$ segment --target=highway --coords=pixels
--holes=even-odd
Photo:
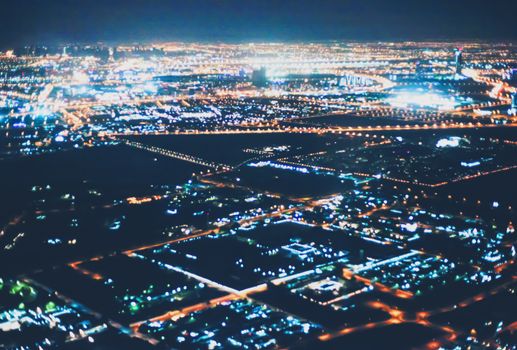
[[[168,157],[174,158],[180,160],[218,170],[228,171],[232,169],[232,167],[228,165],[204,160],[198,157],[162,148],[128,140],[122,141],[128,146],[147,151],[158,154],[163,156]]]
[[[325,134],[332,133],[337,134],[374,132],[403,131],[440,130],[455,130],[478,129],[496,129],[513,128],[517,127],[517,123],[505,124],[485,124],[468,122],[470,123],[450,123],[415,125],[400,125],[392,126],[388,125],[380,126],[332,127],[294,127],[272,128],[236,129],[202,130],[186,130],[147,132],[142,135],[228,135],[251,134],[285,134],[289,133],[306,134]],[[101,136],[110,137],[117,137],[138,136],[143,134],[137,133],[126,132],[122,133],[118,132],[104,132]]]

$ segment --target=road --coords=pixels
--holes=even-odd
[[[470,123],[450,123],[415,125],[400,125],[392,126],[388,125],[378,126],[338,127],[339,126],[327,127],[293,127],[271,128],[237,129],[203,130],[191,130],[161,131],[145,133],[144,135],[229,135],[252,134],[285,134],[289,133],[306,134],[323,134],[334,133],[336,134],[349,133],[385,132],[392,131],[410,131],[433,130],[453,130],[482,129],[513,128],[517,127],[517,123],[507,124],[485,124],[468,122]],[[142,133],[136,133],[126,132],[122,133],[118,132],[105,132],[101,136],[110,137],[117,137],[138,136]]]
[[[205,160],[198,157],[178,152],[162,148],[128,140],[124,140],[124,143],[128,146],[147,151],[158,154],[164,156],[173,158],[184,161],[203,166],[217,170],[229,171],[233,168],[229,165],[208,161]]]

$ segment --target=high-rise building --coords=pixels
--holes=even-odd
[[[115,61],[114,54],[115,51],[114,48],[110,47],[108,50],[109,55],[108,60],[109,62],[113,62]]]
[[[509,81],[511,85],[516,86],[517,86],[517,68],[514,68],[509,71]]]
[[[265,67],[260,67],[262,68],[253,70],[251,80],[252,80],[252,84],[257,87],[266,87],[268,82],[267,77],[267,72]]]
[[[512,100],[511,107],[513,110],[517,110],[517,92],[512,95]]]
[[[462,74],[463,64],[463,53],[461,48],[455,50],[455,68],[456,74]]]

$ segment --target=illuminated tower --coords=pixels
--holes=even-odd
[[[109,62],[113,62],[115,61],[114,54],[114,50],[115,52],[114,48],[110,47],[108,50],[109,55],[108,60]]]
[[[263,67],[262,68],[254,70],[253,70],[251,79],[254,86],[259,87],[266,87],[268,82],[267,79],[267,74],[266,69],[267,68]]]
[[[455,66],[456,74],[462,74],[463,62],[463,56],[462,49],[460,48],[455,50]]]

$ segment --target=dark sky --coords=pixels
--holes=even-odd
[[[486,39],[517,40],[517,0],[180,0],[0,0],[0,47],[38,43],[67,42],[167,40],[305,40],[340,39],[362,40],[439,39]]]

